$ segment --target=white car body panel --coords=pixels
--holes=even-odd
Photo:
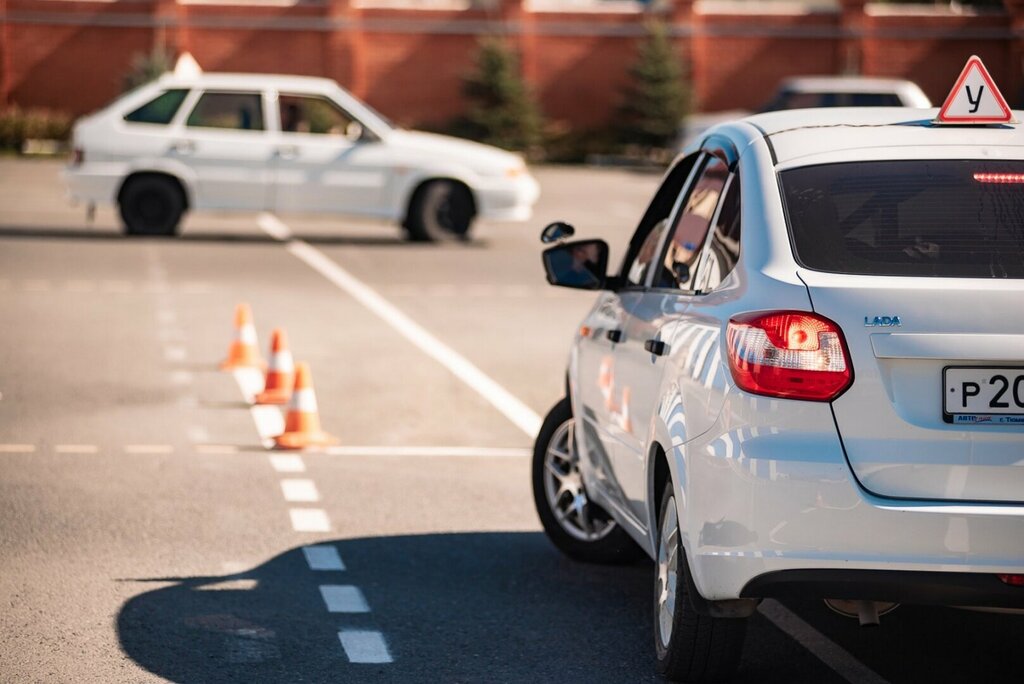
[[[651,556],[655,548],[654,474],[657,448],[664,452],[674,486],[683,544],[697,589],[708,600],[736,599],[754,578],[781,570],[892,570],[973,573],[1024,573],[1024,426],[959,427],[942,421],[937,375],[949,364],[1024,366],[1024,279],[875,277],[826,273],[801,267],[793,252],[777,174],[780,170],[821,163],[889,159],[1024,159],[1021,127],[939,129],[922,125],[936,110],[866,109],[806,110],[764,114],[710,130],[736,146],[742,191],[742,246],[736,267],[713,292],[697,296],[662,290],[602,294],[583,324],[597,332],[573,344],[568,373],[582,472],[587,490]],[[855,374],[852,386],[831,403],[756,396],[737,389],[726,361],[725,326],[734,313],[786,309],[816,312],[837,322],[845,333]],[[866,315],[900,315],[903,327],[883,330],[863,325]],[[646,339],[666,341],[669,352],[660,358],[642,351]],[[610,325],[623,328],[625,340],[614,346],[603,338]],[[621,388],[631,388],[630,423],[623,424]],[[600,410],[609,393],[617,412]]]
[[[519,156],[497,148],[448,137],[394,128],[331,80],[305,77],[205,73],[188,76],[168,74],[76,123],[72,144],[84,151],[85,163],[67,168],[65,177],[71,197],[88,203],[115,203],[118,192],[128,174],[153,170],[179,179],[192,209],[269,210],[288,212],[325,212],[402,221],[413,193],[420,184],[431,179],[451,179],[466,183],[474,197],[479,218],[520,221],[529,219],[540,190]],[[353,142],[342,136],[281,131],[277,102],[278,94],[322,96],[332,101],[356,119],[373,138]],[[265,131],[233,130],[189,127],[184,124],[202,91],[262,93]],[[128,123],[123,116],[172,87],[191,90],[169,125]]]

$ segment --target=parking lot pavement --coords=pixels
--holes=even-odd
[[[101,208],[93,222],[63,202],[54,162],[2,160],[0,175],[0,475],[0,681],[508,681],[654,682],[651,641],[651,566],[585,567],[562,558],[540,533],[528,488],[530,427],[561,394],[568,341],[593,296],[547,288],[539,265],[539,228],[552,219],[570,219],[580,231],[623,246],[658,177],[623,170],[539,169],[544,195],[529,225],[483,225],[471,245],[408,246],[394,227],[319,218],[199,215],[190,217],[179,240],[128,240],[119,236],[114,214]],[[872,630],[828,612],[817,602],[767,604],[753,617],[737,682],[1016,681],[1022,618],[944,609],[901,608]],[[340,443],[323,453],[267,452],[257,428],[278,410],[252,414],[237,378],[216,368],[230,342],[233,306],[249,302],[264,355],[272,327],[286,327],[296,359],[311,363],[322,424]],[[282,229],[299,241],[281,242]]]

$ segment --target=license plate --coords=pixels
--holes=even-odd
[[[946,367],[943,371],[944,397],[944,418],[946,422],[960,424],[991,424],[1024,425],[1024,367]]]

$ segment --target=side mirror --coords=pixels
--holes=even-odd
[[[555,246],[544,251],[542,255],[548,283],[553,285],[577,289],[594,290],[604,289],[607,281],[607,269],[609,250],[607,243],[602,240],[583,240]]]
[[[571,237],[575,234],[575,230],[573,226],[564,222],[553,222],[545,227],[541,234],[541,241],[545,244],[550,244]]]

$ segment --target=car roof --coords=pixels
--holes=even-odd
[[[277,89],[300,88],[318,90],[329,88],[337,88],[337,83],[331,79],[319,77],[273,74],[203,72],[198,74],[182,75],[169,72],[160,77],[160,86],[175,86],[217,88],[264,88],[269,87]]]
[[[963,154],[966,149],[986,150],[995,157],[1024,158],[1024,149],[1004,150],[1011,147],[1024,147],[1024,128],[1019,124],[976,126],[939,126],[932,123],[938,112],[937,108],[921,109],[890,107],[851,107],[786,110],[753,115],[740,121],[713,127],[708,133],[732,131],[735,137],[750,140],[749,129],[745,132],[743,124],[752,125],[770,143],[775,163],[780,165],[804,157],[816,157],[824,160],[854,157],[887,158],[922,156],[939,157],[946,148],[951,154]],[[1024,113],[1017,111],[1013,113],[1015,120],[1024,119]]]
[[[917,85],[910,81],[903,79],[850,76],[798,76],[785,79],[780,84],[780,89],[804,92],[848,92],[852,93],[869,92],[899,92],[909,87],[917,90]]]

